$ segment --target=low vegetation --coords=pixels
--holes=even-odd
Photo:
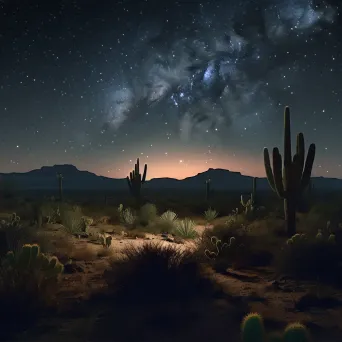
[[[58,175],[58,199],[27,199],[7,195],[0,209],[0,294],[2,314],[0,339],[17,341],[63,339],[75,341],[96,340],[136,341],[141,340],[157,341],[224,340],[228,330],[231,341],[308,341],[312,336],[310,329],[315,329],[315,336],[333,341],[341,340],[340,317],[342,289],[342,224],[341,198],[330,197],[331,205],[327,205],[327,198],[316,194],[315,201],[307,201],[307,206],[298,204],[306,201],[306,189],[310,184],[311,169],[314,157],[314,147],[310,147],[306,161],[304,157],[304,137],[299,133],[297,141],[297,154],[291,159],[289,140],[289,109],[285,111],[285,156],[284,173],[288,175],[282,180],[281,167],[282,159],[277,148],[273,152],[273,167],[265,150],[265,168],[271,187],[284,203],[257,191],[257,178],[253,179],[251,193],[248,198],[234,194],[227,195],[227,203],[215,203],[208,179],[205,183],[206,195],[202,204],[195,197],[190,211],[186,202],[163,199],[159,202],[146,199],[142,194],[148,165],[140,175],[139,159],[127,180],[130,198],[114,205],[69,201],[63,190],[63,175]],[[289,165],[297,170],[289,177]],[[327,328],[332,326],[336,329],[329,336]],[[42,339],[37,339],[45,328],[47,332]],[[45,323],[50,319],[52,327]]]

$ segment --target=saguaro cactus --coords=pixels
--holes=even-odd
[[[141,198],[141,192],[142,184],[144,184],[146,179],[147,169],[147,164],[145,164],[144,169],[143,175],[140,174],[140,168],[139,159],[138,157],[134,170],[130,173],[129,178],[127,175],[127,181],[131,195],[134,196],[137,201],[137,203],[139,203]]]
[[[57,173],[57,176],[59,188],[59,200],[62,201],[63,199],[63,186],[62,188],[63,177],[62,173]]]
[[[240,204],[245,208],[245,212],[246,214],[249,212],[254,210],[256,205],[256,183],[257,179],[255,176],[253,179],[252,187],[252,191],[250,195],[250,197],[246,202],[244,199],[243,195],[241,195]]]
[[[211,183],[211,179],[207,179],[205,182],[206,188],[206,201],[209,202],[210,200],[210,192],[211,188],[210,187]]]
[[[284,116],[284,161],[282,166],[282,158],[278,148],[273,148],[273,171],[272,169],[268,149],[264,148],[264,161],[265,169],[268,181],[271,187],[284,201],[284,211],[288,236],[291,237],[296,233],[296,213],[298,202],[303,192],[309,186],[316,148],[314,143],[309,146],[306,161],[305,158],[305,146],[303,133],[299,133],[297,136],[296,154],[292,158],[291,149],[290,112],[290,108],[286,106]]]

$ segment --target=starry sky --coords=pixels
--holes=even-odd
[[[45,165],[72,164],[80,169],[115,178],[125,177],[132,168],[137,157],[149,166],[147,178],[162,177],[184,178],[211,168],[223,168],[255,176],[264,176],[262,147],[282,146],[283,109],[286,104],[291,107],[293,134],[303,130],[307,146],[313,141],[317,148],[314,176],[342,177],[342,23],[338,1],[282,0],[218,0],[214,1],[134,0],[127,1],[101,0],[54,0],[46,1],[0,0],[0,172],[25,172]]]

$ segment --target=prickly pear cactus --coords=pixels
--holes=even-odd
[[[9,251],[2,261],[2,265],[7,272],[13,272],[19,275],[35,275],[39,274],[41,280],[48,279],[57,279],[60,274],[62,274],[64,267],[59,261],[56,257],[49,257],[42,253],[41,253],[39,245],[35,244],[26,244],[17,252]]]

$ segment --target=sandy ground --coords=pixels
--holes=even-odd
[[[131,246],[140,247],[147,243],[155,243],[164,246],[171,246],[180,249],[180,250],[196,248],[196,240],[191,240],[187,241],[185,240],[181,243],[170,242],[165,240],[161,235],[157,235],[145,233],[145,238],[137,238],[135,239],[131,238],[127,238],[124,234],[120,235],[108,234],[113,236],[111,247],[108,249],[114,254],[120,254],[127,246]],[[109,226],[95,226],[91,227],[91,232],[105,231],[110,232],[112,227],[108,225]],[[198,225],[194,228],[198,233],[200,237],[205,230],[213,227],[210,226]],[[94,249],[97,253],[99,251],[104,248],[100,245],[93,243],[88,243],[89,247]],[[124,232],[125,227],[121,230]]]
[[[224,288],[229,295],[229,299],[213,299],[214,308],[206,310],[201,302],[195,313],[200,316],[197,320],[189,319],[188,324],[194,321],[195,328],[175,340],[182,341],[195,340],[201,342],[209,339],[220,340],[228,330],[232,341],[240,341],[234,338],[234,328],[238,332],[238,324],[234,323],[233,330],[229,330],[229,323],[237,314],[238,310],[260,312],[263,316],[268,330],[281,330],[287,323],[298,321],[305,323],[313,333],[315,341],[321,341],[323,336],[325,341],[342,341],[342,304],[321,307],[313,306],[298,307],[298,303],[309,293],[317,292],[317,284],[301,284],[291,281],[274,285],[274,275],[271,269],[257,269],[249,271],[236,271],[230,270],[225,274],[215,274],[215,278]],[[122,250],[129,245],[140,246],[146,243],[157,243],[182,249],[195,247],[194,242],[187,242],[180,244],[165,241],[159,236],[148,234],[145,239],[129,239],[113,233],[113,240],[107,256],[100,256],[104,249],[100,244],[91,243],[86,239],[70,238],[70,247],[65,242],[65,236],[61,238],[60,244],[56,250],[71,248],[64,253],[69,255],[83,270],[63,275],[63,280],[61,285],[64,301],[75,303],[75,299],[82,299],[84,294],[105,287],[102,275],[108,264],[108,257],[119,255]],[[60,341],[73,342],[89,341],[89,335],[91,330],[98,318],[96,311],[85,314],[81,312],[71,317],[57,317],[56,322],[50,321],[41,323],[49,327],[39,330],[38,335],[24,334],[19,341],[56,342]],[[99,231],[112,231],[114,226],[97,225],[91,228],[94,232]],[[138,314],[133,320],[140,321],[142,329],[147,329],[144,324],[143,315]],[[171,336],[162,336],[162,338],[151,338],[150,341],[172,341]],[[57,240],[60,233],[60,227],[49,227]],[[199,225],[195,228],[201,235],[205,229],[205,226]],[[333,297],[342,301],[342,294],[333,293]],[[125,342],[130,340],[130,328],[128,328]],[[239,322],[241,317],[236,317]],[[320,290],[322,294],[326,291]]]

